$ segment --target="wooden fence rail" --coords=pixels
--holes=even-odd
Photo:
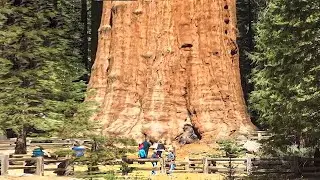
[[[44,168],[44,166],[45,164],[56,163],[67,161],[69,161],[69,159],[45,159],[42,157],[29,157],[13,158],[9,158],[9,155],[0,155],[1,162],[0,166],[1,170],[1,174],[0,175],[6,175],[8,174],[8,170],[19,169],[24,169],[22,170],[29,169],[35,169],[34,175],[44,175],[44,171],[66,171],[66,168]],[[22,160],[23,164],[21,165],[9,165],[12,164],[16,164],[13,162],[21,162]],[[35,163],[31,163],[35,165],[26,165],[26,161],[27,162],[33,161]]]
[[[245,174],[250,175],[250,174],[273,173],[297,173],[297,168],[305,175],[310,174],[316,174],[320,175],[320,167],[316,167],[312,165],[308,164],[308,166],[301,167],[295,167],[294,164],[297,164],[297,160],[304,162],[307,161],[311,162],[318,161],[320,162],[320,159],[310,158],[301,158],[297,159],[291,158],[280,158],[276,157],[264,158],[258,158],[256,157],[252,158],[249,157],[245,158],[192,158],[182,161],[170,162],[166,162],[165,159],[159,159],[158,161],[155,159],[131,159],[132,162],[150,162],[150,167],[152,162],[160,162],[160,166],[159,168],[161,173],[167,172],[168,167],[167,167],[170,163],[174,163],[176,165],[175,169],[172,173],[202,173],[206,174],[213,173],[232,173]],[[138,167],[134,170],[143,171],[147,171],[152,170],[152,168]]]
[[[27,138],[27,146],[31,146],[32,147],[37,146],[50,147],[57,146],[55,147],[62,146],[60,147],[67,146],[72,146],[76,141],[80,141],[86,143],[91,142],[91,140],[87,139],[65,139],[50,137],[52,138],[29,138],[31,137]],[[271,133],[264,131],[254,131],[249,135],[248,139],[253,140],[258,140],[267,139],[271,137],[272,135]],[[10,138],[12,139],[0,140],[0,150],[5,150],[14,149],[15,145],[16,138]],[[138,148],[135,146],[125,146],[123,147],[130,148]]]
[[[320,159],[308,158],[256,158],[246,157],[248,158],[206,158],[194,158],[186,159],[183,161],[167,162],[165,158],[155,159],[130,159],[116,160],[116,162],[126,162],[130,164],[135,163],[150,163],[150,167],[144,166],[134,168],[134,170],[141,171],[150,171],[154,170],[164,174],[168,172],[168,166],[173,162],[176,166],[173,173],[202,173],[207,174],[212,173],[245,174],[278,173],[282,174],[287,173],[296,173],[299,171],[304,175],[320,175],[320,167],[312,165],[312,162],[318,161],[320,161]],[[44,168],[44,164],[62,162],[70,159],[52,160],[45,160],[41,157],[33,158],[11,158],[7,155],[1,155],[1,175],[6,175],[10,169],[35,169],[35,175],[43,175],[45,171],[66,171],[66,168]],[[9,165],[13,162],[22,161],[32,161],[36,161],[35,165],[30,166],[20,165]],[[311,162],[307,165],[302,167],[296,167],[297,161],[302,162]],[[157,162],[157,167],[152,167],[152,162]]]

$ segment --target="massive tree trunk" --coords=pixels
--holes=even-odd
[[[161,139],[171,141],[183,133],[184,124],[191,124],[203,140],[212,141],[217,139],[231,136],[240,132],[246,133],[254,128],[247,114],[240,83],[238,48],[236,42],[236,30],[235,0],[207,0],[203,1],[195,0],[182,1],[178,0],[159,0],[149,1],[140,0],[136,1],[104,1],[103,12],[99,33],[99,40],[96,59],[94,64],[89,85],[89,100],[94,100],[98,102],[99,110],[93,119],[100,120],[103,124],[103,133],[110,135],[118,135],[142,139],[146,136],[157,140]]]

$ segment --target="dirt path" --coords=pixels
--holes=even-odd
[[[174,174],[169,176],[167,175],[161,175],[149,176],[145,176],[145,178],[153,180],[167,180],[171,179],[182,180],[188,179],[189,180],[223,180],[224,178],[223,176],[216,174],[209,175],[199,174],[195,174],[187,173],[185,174]],[[68,177],[64,177],[44,176],[31,176],[21,177],[3,176],[5,177],[0,177],[0,180],[81,180],[78,178]],[[105,179],[103,178],[94,178],[97,179]]]

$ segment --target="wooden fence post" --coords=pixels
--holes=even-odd
[[[208,160],[205,156],[205,158],[203,158],[203,172],[204,174],[208,174]]]
[[[166,163],[165,158],[161,158],[160,161],[160,163],[161,167],[160,165],[161,171],[159,171],[163,174],[166,174]]]
[[[258,132],[258,140],[261,140],[262,139],[262,135],[261,132]]]
[[[299,167],[300,159],[300,157],[294,156],[290,159],[292,159],[292,170],[294,173],[294,174],[298,176],[299,175],[301,175],[301,172],[299,171],[301,171]]]
[[[186,157],[185,160],[187,163],[185,165],[185,170],[188,171],[190,170],[190,162],[189,157]]]
[[[36,157],[36,170],[35,174],[38,175],[39,175],[43,176],[44,174],[44,162],[43,157]]]
[[[251,175],[252,169],[252,164],[251,157],[247,156],[246,161],[246,167],[247,175]]]
[[[7,155],[1,155],[1,174],[0,174],[1,176],[6,175],[8,174],[9,162],[9,156]]]

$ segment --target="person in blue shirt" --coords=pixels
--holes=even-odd
[[[40,147],[37,147],[33,150],[32,155],[32,157],[51,157],[51,156],[46,150],[45,151],[43,147],[39,146]]]
[[[78,144],[77,144],[71,149],[75,152],[75,156],[77,157],[81,157],[84,156],[85,151],[85,147],[81,146]]]
[[[146,158],[146,156],[147,158],[146,153],[143,147],[143,144],[140,144],[139,146],[138,157],[141,158]]]
[[[175,168],[175,162],[174,164],[175,159],[175,155],[174,154],[173,149],[169,149],[169,153],[168,154],[167,159],[170,164],[169,166],[170,168],[168,172],[168,174],[171,174]]]
[[[32,153],[32,157],[43,157],[44,155],[43,148],[42,147],[38,147],[34,149]]]

